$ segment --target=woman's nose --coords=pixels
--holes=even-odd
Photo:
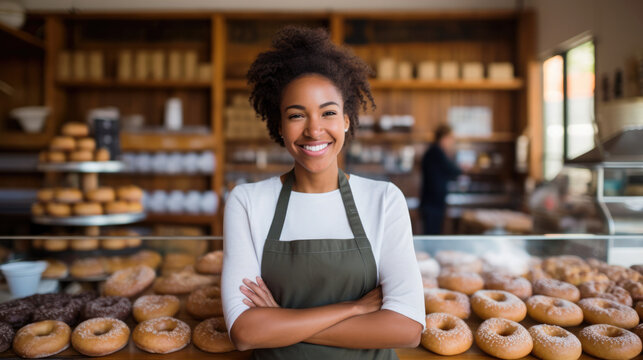
[[[324,131],[320,115],[314,115],[309,117],[306,126],[305,131],[305,135],[306,135],[312,138],[318,138],[323,132]]]

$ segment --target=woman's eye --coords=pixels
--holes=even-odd
[[[288,116],[288,119],[298,119],[303,117],[303,115],[299,114],[292,114]]]
[[[327,111],[325,112],[324,112],[323,116],[332,116],[336,115],[336,112],[334,111]]]

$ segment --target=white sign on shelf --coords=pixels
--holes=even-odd
[[[447,116],[448,122],[453,129],[454,135],[457,137],[487,137],[492,135],[492,113],[491,108],[482,106],[454,106],[449,108]]]

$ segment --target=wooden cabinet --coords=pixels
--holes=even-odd
[[[238,181],[254,181],[283,172],[292,165],[285,151],[262,134],[259,128],[266,126],[257,119],[252,131],[241,131],[228,123],[240,118],[254,120],[246,100],[249,94],[244,76],[256,55],[270,47],[270,41],[277,30],[288,24],[327,28],[334,42],[348,46],[375,69],[383,58],[409,62],[416,70],[422,61],[480,62],[486,67],[492,62],[507,62],[513,65],[515,77],[503,81],[418,79],[416,75],[409,79],[383,79],[376,74],[371,83],[377,106],[376,111],[365,113],[377,120],[384,115],[411,115],[415,121],[409,132],[358,130],[357,137],[349,142],[341,162],[348,171],[394,181],[409,198],[418,196],[420,176],[418,163],[438,124],[447,122],[449,109],[454,106],[483,106],[492,110],[492,133],[486,137],[469,136],[458,139],[459,147],[502,159],[501,164],[491,168],[474,168],[469,175],[475,179],[509,184],[512,189],[519,189],[525,176],[513,170],[515,138],[527,131],[533,143],[540,143],[539,134],[528,132],[531,121],[528,110],[537,108],[532,97],[526,96],[538,80],[526,72],[534,56],[533,14],[507,11],[484,12],[328,13],[262,13],[243,12],[204,13],[150,13],[40,14],[38,18],[44,23],[45,41],[28,37],[26,43],[39,48],[41,60],[34,65],[43,75],[42,100],[54,107],[53,122],[56,127],[67,121],[85,121],[88,109],[103,106],[117,106],[123,115],[142,114],[147,126],[162,127],[165,101],[171,97],[181,98],[184,110],[183,125],[208,128],[206,134],[149,133],[125,131],[121,139],[124,151],[169,151],[210,150],[216,153],[217,166],[213,176],[185,176],[180,180],[157,175],[128,177],[149,186],[165,186],[174,182],[199,190],[213,189],[221,196]],[[167,73],[161,78],[149,76],[124,78],[119,72],[119,57],[126,50],[135,58],[139,52],[165,54]],[[78,52],[101,53],[103,66],[101,78],[79,78],[72,75],[65,78],[55,77],[62,55]],[[413,162],[403,170],[392,169],[383,162],[358,163],[350,152],[353,144],[401,157],[400,152],[413,150]],[[178,78],[169,76],[169,57],[188,53],[201,65],[209,65],[209,77]],[[221,234],[222,205],[212,228],[213,234]],[[158,215],[156,219],[167,221],[172,216]],[[44,148],[46,142],[34,146]]]

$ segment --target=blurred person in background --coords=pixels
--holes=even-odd
[[[452,159],[455,154],[455,137],[451,127],[445,124],[441,124],[436,128],[434,141],[425,153],[422,160],[422,175],[420,208],[423,224],[424,234],[433,235],[438,235],[442,233],[443,224],[446,210],[446,198],[448,191],[447,186],[449,181],[455,180],[461,173],[462,171]]]

